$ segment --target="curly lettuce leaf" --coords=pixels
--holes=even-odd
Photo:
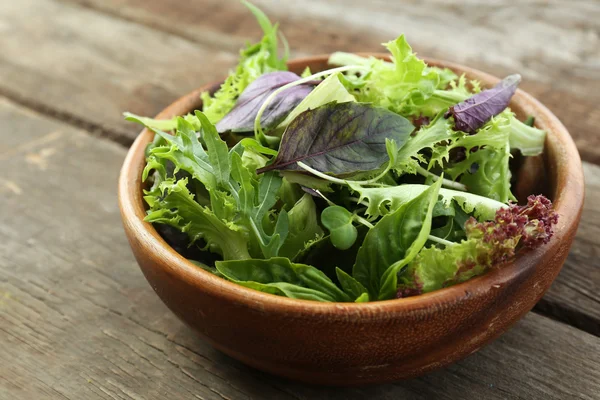
[[[212,95],[207,92],[202,93],[203,111],[212,124],[217,123],[233,108],[239,96],[249,84],[263,74],[270,72],[287,70],[287,54],[280,58],[278,54],[278,26],[271,23],[266,15],[255,6],[247,2],[243,2],[255,16],[264,33],[262,41],[248,46],[240,52],[240,60],[235,70],[231,72],[219,89]]]
[[[202,238],[207,244],[207,249],[222,255],[225,260],[242,259],[251,258],[247,248],[247,240],[244,234],[244,229],[232,222],[226,222],[217,217],[213,211],[208,208],[197,203],[187,187],[188,180],[184,178],[179,180],[168,179],[160,183],[157,189],[146,193],[144,199],[150,207],[145,221],[153,223],[160,223],[172,226],[187,234],[192,245]]]
[[[429,185],[413,184],[407,184],[391,187],[381,187],[367,188],[350,182],[349,184],[352,189],[359,194],[359,203],[368,203],[365,213],[374,218],[392,213],[407,203],[415,199],[429,188]],[[506,206],[505,204],[496,200],[486,197],[466,192],[443,188],[439,190],[441,201],[446,207],[450,207],[453,200],[466,214],[473,214],[479,219],[485,220],[492,219],[498,209]]]
[[[418,116],[425,113],[423,107],[428,99],[433,95],[435,91],[447,85],[455,76],[451,71],[427,66],[424,61],[417,57],[403,35],[395,40],[384,44],[392,56],[392,63],[370,57],[366,58],[346,53],[334,53],[329,60],[329,64],[340,65],[359,65],[367,68],[368,72],[357,75],[347,74],[345,81],[349,83],[354,91],[357,102],[367,102],[389,109],[404,116]],[[436,113],[425,112],[431,117]]]

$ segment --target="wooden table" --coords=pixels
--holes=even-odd
[[[501,75],[519,71],[524,77],[522,87],[537,96],[561,118],[574,136],[584,161],[587,184],[586,203],[579,233],[561,275],[537,307],[499,340],[455,365],[421,378],[398,383],[354,389],[320,388],[289,382],[246,367],[211,348],[174,317],[153,292],[136,265],[122,231],[116,199],[116,179],[127,148],[140,128],[122,120],[122,110],[151,116],[180,95],[219,77],[235,64],[237,52],[247,38],[257,38],[260,32],[249,13],[236,1],[210,0],[8,0],[0,1],[0,243],[0,399],[463,399],[599,399],[600,391],[600,166],[600,4],[596,1],[470,1],[460,5],[440,0],[383,1],[332,0],[254,1],[280,22],[297,56],[335,51],[379,51],[379,44],[404,32],[419,53],[464,63]]]

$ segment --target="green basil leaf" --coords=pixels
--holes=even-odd
[[[353,270],[353,277],[366,287],[372,299],[385,297],[389,295],[390,284],[389,271],[398,261],[407,260],[415,255],[425,243],[430,229],[433,208],[436,202],[441,184],[441,179],[410,201],[402,205],[395,211],[383,217],[367,234],[358,254]],[[396,288],[392,287],[392,295]]]
[[[216,267],[219,272],[229,279],[241,285],[265,292],[298,299],[325,301],[333,302],[338,301],[351,301],[350,297],[334,284],[325,274],[314,267],[303,264],[292,263],[288,258],[276,257],[266,260],[252,259],[248,260],[216,261]]]
[[[413,260],[424,246],[430,233],[431,227],[433,207],[437,201],[438,195],[441,185],[441,178],[418,197],[414,200],[407,204],[403,214],[400,218],[400,225],[399,229],[402,235],[408,240],[413,239],[401,260],[397,261],[386,270],[381,278],[378,300],[382,300],[394,298],[397,292],[398,286],[398,275],[407,264]]]
[[[368,297],[367,289],[363,285],[350,275],[341,269],[336,267],[336,274],[339,282],[343,289],[350,297],[358,300],[363,294],[367,293]]]

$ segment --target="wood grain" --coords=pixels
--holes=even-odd
[[[234,54],[214,48],[200,45],[181,38],[108,16],[83,8],[50,0],[25,0],[20,2],[2,1],[0,5],[0,93],[27,106],[107,136],[126,138],[122,142],[130,143],[139,130],[136,126],[123,120],[122,113],[126,111],[152,116],[173,100],[206,82],[222,78],[236,59]]]
[[[574,398],[593,399],[600,390],[600,339],[571,327],[531,313],[506,335],[480,352],[449,368],[422,378],[397,384],[355,389],[328,389],[295,384],[252,370],[224,356],[200,340],[170,313],[147,284],[134,261],[121,228],[115,193],[118,171],[126,150],[114,143],[94,138],[81,131],[42,116],[0,99],[0,118],[3,122],[0,157],[5,167],[0,199],[3,221],[0,225],[0,344],[0,399],[44,398],[55,399],[381,399],[477,398],[496,399],[531,398],[557,399]]]
[[[392,2],[381,0],[367,2],[355,0],[305,0],[300,8],[294,1],[258,0],[253,1],[279,22],[290,43],[293,55],[310,55],[335,51],[380,51],[381,44],[405,32],[409,41],[420,54],[462,63],[501,76],[516,72],[524,76],[522,87],[540,99],[562,120],[573,135],[584,160],[600,164],[600,109],[596,106],[600,101],[600,2],[589,0],[564,2],[531,0],[516,2],[510,0],[455,2],[436,0]],[[206,0],[62,0],[170,33],[200,45],[235,52],[248,40],[260,37],[260,31],[250,13],[236,1]],[[199,71],[214,70],[213,66],[202,65]]]
[[[586,191],[583,215],[575,240],[563,269],[551,288],[540,303],[536,306],[537,310],[552,316],[600,337],[600,182],[600,167],[584,163],[584,170],[586,182]]]

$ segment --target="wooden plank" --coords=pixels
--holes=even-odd
[[[95,138],[70,126],[46,118],[0,99],[0,118],[3,122],[0,159],[4,168],[0,200],[2,215],[0,250],[0,399],[182,399],[376,399],[483,398],[490,399],[535,398],[556,399],[573,398],[594,399],[600,391],[600,338],[544,317],[531,313],[505,336],[473,356],[446,369],[419,379],[393,384],[354,389],[318,388],[289,382],[248,368],[221,354],[199,339],[167,310],[146,282],[136,265],[122,231],[116,200],[116,178],[126,150],[116,144]]]
[[[600,167],[584,163],[584,171],[586,182],[586,191],[583,215],[577,235],[564,267],[556,281],[541,302],[536,306],[538,310],[600,337]]]
[[[600,28],[600,3],[590,0],[573,2],[497,1],[442,2],[434,0],[404,2],[344,0],[306,0],[300,8],[297,3],[273,0],[253,1],[280,23],[295,55],[319,54],[338,50],[351,51],[381,51],[380,43],[391,40],[403,32],[420,54],[463,63],[502,76],[516,72],[524,76],[522,87],[543,101],[569,128],[585,160],[600,164],[600,136],[596,133],[600,120],[600,110],[597,106],[600,100],[600,47],[597,33]],[[235,1],[207,0],[200,2],[193,0],[64,0],[165,31],[207,46],[235,51],[248,39],[259,37],[260,32],[253,18],[242,5]],[[213,66],[202,65],[201,70],[214,70]]]
[[[0,93],[28,106],[60,119],[65,119],[104,135],[120,137],[122,142],[130,142],[139,131],[138,127],[123,120],[122,111],[128,111],[153,116],[173,100],[207,82],[222,78],[230,66],[235,64],[236,55],[213,47],[204,46],[181,38],[108,16],[83,8],[50,0],[24,0],[18,2],[2,1],[0,7]]]

